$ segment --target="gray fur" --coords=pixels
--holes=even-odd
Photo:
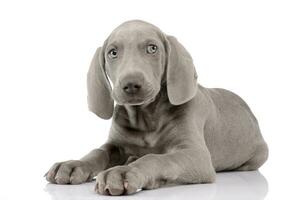
[[[210,183],[215,181],[215,172],[233,170],[256,170],[265,162],[268,156],[268,149],[259,129],[258,122],[245,102],[238,96],[229,91],[222,89],[208,89],[197,84],[197,75],[190,55],[174,37],[166,35],[156,27],[146,22],[136,20],[126,22],[113,31],[102,47],[98,49],[93,59],[88,75],[88,94],[90,110],[100,117],[107,119],[114,115],[107,143],[92,151],[80,160],[57,163],[50,169],[46,176],[47,180],[53,183],[64,184],[77,184],[89,181],[97,175],[95,191],[101,194],[118,195],[135,193],[139,189],[152,189],[171,184]],[[139,94],[127,95],[123,92],[124,84],[129,81],[141,82],[142,88]],[[147,54],[145,49],[149,43],[157,45],[158,51],[152,55]],[[113,44],[118,51],[118,56],[115,60],[108,57],[108,53]],[[111,79],[114,86],[112,91],[107,76]],[[113,108],[113,100],[118,104]]]

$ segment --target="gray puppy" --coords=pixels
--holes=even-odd
[[[125,22],[115,29],[101,47],[97,49],[88,72],[88,101],[90,110],[103,119],[113,118],[108,140],[103,146],[92,151],[81,159],[63,162],[54,164],[46,175],[47,180],[52,183],[63,184],[78,184],[92,180],[97,175],[95,191],[100,194],[111,195],[134,194],[139,189],[152,189],[171,184],[208,183],[215,182],[216,171],[241,170],[256,170],[265,162],[268,156],[268,149],[259,129],[258,122],[245,102],[238,95],[223,89],[208,89],[197,84],[197,76],[191,56],[186,50],[174,37],[166,35],[159,29],[153,25],[139,20]],[[108,77],[114,85],[112,90]]]

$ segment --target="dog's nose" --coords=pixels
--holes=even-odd
[[[132,82],[128,82],[123,88],[124,92],[128,94],[135,94],[141,89],[141,85],[137,83]]]

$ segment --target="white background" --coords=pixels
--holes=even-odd
[[[4,1],[0,0],[0,162],[0,199],[30,198],[51,199],[64,199],[82,189],[84,195],[91,195],[91,190],[86,191],[83,187],[92,188],[88,186],[62,188],[55,185],[49,186],[42,176],[54,162],[79,158],[92,149],[101,145],[107,139],[110,122],[103,120],[88,112],[86,98],[86,74],[93,54],[114,28],[124,21],[132,19],[141,19],[155,24],[168,34],[176,36],[191,54],[199,75],[198,82],[207,87],[220,87],[228,89],[240,95],[249,104],[259,121],[263,135],[270,148],[270,158],[260,171],[267,181],[268,187],[266,199],[295,199],[299,192],[299,174],[300,130],[299,126],[300,100],[299,90],[300,82],[300,11],[299,1],[256,0],[248,1],[174,1],[120,1],[41,1]],[[170,192],[176,200],[176,193],[189,194],[189,188],[177,187]],[[164,190],[146,191],[147,194],[155,194],[159,197]],[[207,192],[203,191],[197,198],[206,198]],[[95,195],[96,200],[103,198]],[[68,195],[63,195],[65,189]]]

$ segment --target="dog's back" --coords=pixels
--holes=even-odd
[[[233,170],[237,169],[242,170],[241,166],[245,165],[250,160],[257,156],[262,157],[249,167],[254,170],[263,164],[267,158],[268,150],[260,131],[258,123],[255,117],[247,104],[237,95],[225,89],[208,89],[199,87],[199,90],[206,90],[206,93],[212,104],[212,111],[205,127],[205,140],[211,155],[213,164],[216,170],[216,171]],[[264,149],[259,151],[258,149]]]

